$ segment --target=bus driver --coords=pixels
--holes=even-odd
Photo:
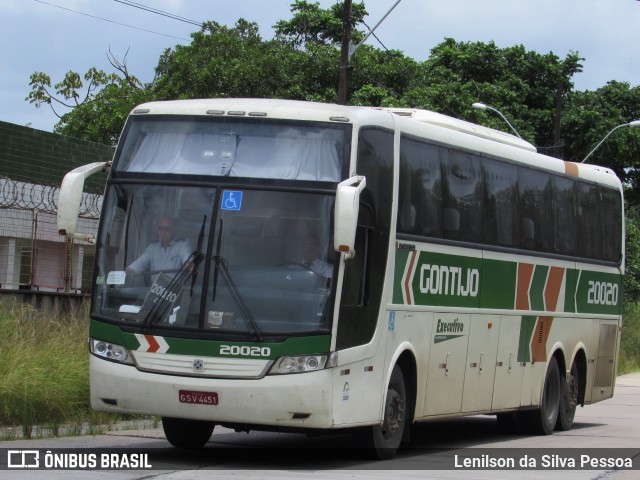
[[[188,240],[184,239],[175,239],[175,219],[168,217],[163,217],[158,224],[158,241],[150,243],[140,257],[130,264],[126,269],[126,273],[155,273],[179,270],[187,261],[192,253],[192,248]]]
[[[301,243],[303,261],[299,265],[317,274],[324,278],[331,278],[333,271],[333,267],[320,258],[320,243],[318,237],[314,234],[306,234]]]

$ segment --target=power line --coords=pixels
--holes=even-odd
[[[116,21],[92,15],[57,5],[46,2],[42,0],[33,0],[33,1],[50,6],[85,16],[96,19],[126,27],[168,37],[180,40],[187,41],[191,41],[188,39],[171,35],[159,32],[118,22]]]
[[[365,26],[371,33],[371,34],[379,43],[383,48],[384,50],[388,52],[388,49],[379,38],[363,20],[362,22]]]
[[[128,0],[115,0],[116,2],[153,13],[173,19],[194,25],[200,27],[202,26],[202,22],[199,22],[192,20],[167,12],[135,2]]]

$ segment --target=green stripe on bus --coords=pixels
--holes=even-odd
[[[517,279],[517,263],[484,259],[481,275],[481,308],[491,308],[513,310],[515,303],[515,299]]]
[[[96,339],[111,342],[122,346],[130,350],[135,350],[140,346],[139,343],[133,334],[125,332],[117,325],[110,324],[91,319],[89,325],[89,337]]]
[[[568,313],[576,313],[576,295],[579,271],[575,269],[567,269],[566,272],[565,293],[564,302],[564,311]]]
[[[541,265],[537,265],[534,271],[529,294],[531,309],[534,310],[544,311],[545,309],[544,292],[548,274],[549,267]]]
[[[398,304],[404,304],[403,295],[403,277],[405,269],[407,264],[407,260],[409,255],[409,250],[403,249],[397,249],[396,252],[396,260],[394,277],[393,294],[393,303]]]
[[[518,265],[515,261],[489,259],[421,251],[417,255],[413,269],[413,277],[409,288],[415,305],[513,310],[515,307]],[[567,268],[563,279],[564,297],[558,298],[557,312],[619,315],[621,311],[623,278],[620,274],[571,269]],[[535,265],[528,293],[530,310],[542,312],[554,307],[545,305],[545,295],[550,267],[545,265]],[[411,259],[412,251],[399,249],[396,252],[396,261],[393,290],[393,304],[405,305],[405,271]]]
[[[577,287],[576,300],[577,310],[581,313],[620,315],[621,309],[623,291],[622,286],[622,275],[582,270]]]
[[[522,363],[531,361],[531,338],[538,318],[534,316],[523,316],[521,322],[518,351],[517,357],[517,361]]]
[[[328,353],[330,349],[331,335],[319,335],[317,336],[292,337],[277,341],[249,342],[178,338],[167,336],[161,336],[169,347],[167,353],[171,354],[210,357],[218,357],[221,345],[232,347],[255,346],[268,347],[271,355],[259,357],[265,359],[273,359],[287,355],[319,354]],[[137,350],[141,345],[133,333],[125,332],[117,326],[91,319],[90,326],[90,337],[119,344],[130,350]],[[249,355],[226,355],[238,358],[254,358]],[[239,351],[242,349],[231,349]]]

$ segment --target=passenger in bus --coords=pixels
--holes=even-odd
[[[188,240],[183,238],[179,239],[175,239],[175,230],[176,224],[175,219],[168,217],[163,217],[159,222],[157,227],[158,241],[150,243],[143,253],[125,269],[127,273],[153,273],[178,271],[189,259],[193,250]]]
[[[314,234],[308,234],[303,237],[301,247],[303,260],[298,264],[301,266],[325,278],[331,278],[333,270],[332,266],[320,258],[320,243],[318,237]]]

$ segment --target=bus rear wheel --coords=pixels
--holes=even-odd
[[[526,412],[527,425],[532,433],[540,435],[549,435],[553,433],[559,414],[562,397],[562,381],[556,357],[552,357],[549,362],[543,387],[543,393],[541,405],[538,409]]]
[[[383,420],[383,424],[356,430],[353,434],[355,448],[364,448],[367,456],[383,460],[390,459],[394,457],[402,441],[406,424],[406,412],[407,404],[406,387],[402,370],[396,365],[393,369],[387,391]]]
[[[170,444],[177,448],[192,449],[197,449],[203,447],[212,435],[215,424],[210,422],[186,419],[182,419],[166,417],[162,417],[162,424],[165,435]]]
[[[556,430],[567,431],[572,428],[578,402],[579,390],[579,377],[578,368],[575,362],[571,366],[569,376],[566,382],[561,381],[562,394],[557,422],[555,426]]]

